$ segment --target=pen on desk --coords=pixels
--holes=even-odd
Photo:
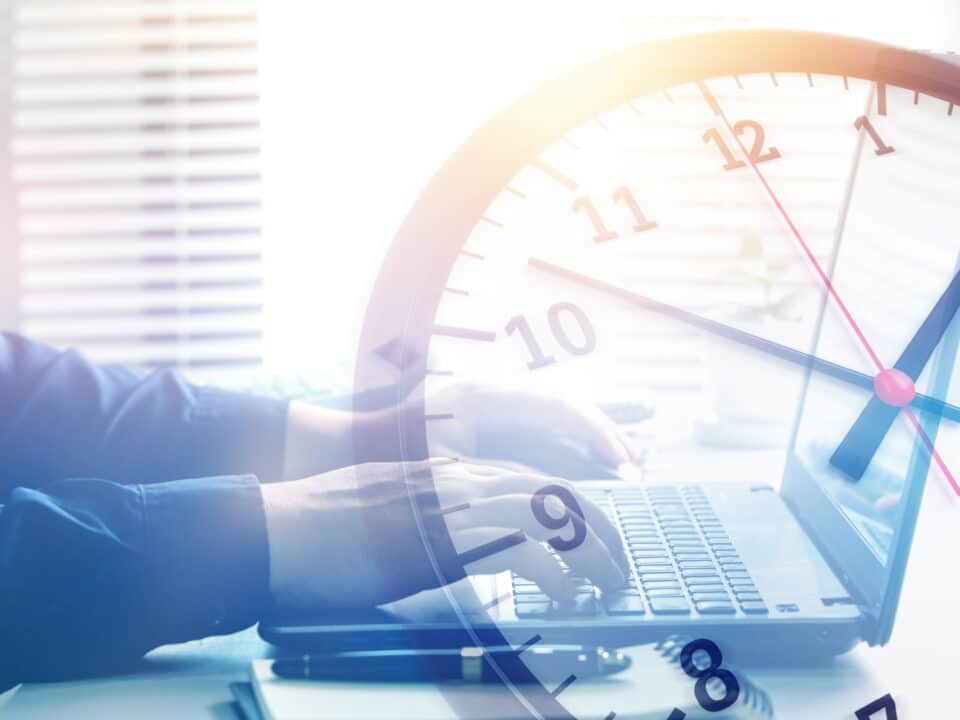
[[[299,658],[276,660],[272,666],[273,673],[279,677],[291,679],[394,682],[439,681],[458,681],[472,683],[495,682],[500,678],[489,660],[506,661],[517,658],[517,651],[507,650],[500,651],[475,648],[464,648],[458,651],[414,653],[360,653],[318,656],[306,655]],[[630,666],[630,659],[623,652],[596,647],[576,647],[548,648],[528,648],[524,657],[525,664],[530,665],[539,680],[562,679],[574,674],[578,679],[619,673]]]

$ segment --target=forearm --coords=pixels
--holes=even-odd
[[[352,414],[346,411],[334,410],[295,401],[288,406],[284,456],[283,479],[295,479],[305,477],[352,464],[352,447],[351,436]]]
[[[351,412],[330,409],[299,402],[291,402],[288,409],[284,456],[284,479],[290,480],[302,478],[361,463],[381,461],[396,461],[400,459],[397,411],[393,408],[363,412]]]
[[[0,515],[0,683],[74,676],[121,667],[158,645],[233,632],[256,622],[267,603],[269,570],[266,531],[259,485],[252,475],[168,482],[145,486],[119,484],[101,480],[69,480],[51,484],[44,493],[17,487]]]
[[[4,458],[6,474],[0,478],[0,495],[13,484],[34,488],[67,477],[96,477],[122,482],[150,483],[179,478],[251,473],[265,482],[281,478],[287,405],[281,401],[191,385],[173,370],[165,370],[143,377],[122,368],[100,367],[74,351],[61,352],[18,336],[0,333],[0,457]]]

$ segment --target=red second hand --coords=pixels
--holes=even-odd
[[[836,290],[832,282],[788,214],[785,208],[741,140],[724,112],[715,99],[711,97],[710,106],[721,118],[729,133],[733,137],[752,170],[800,246],[823,283],[834,302],[880,373],[886,369],[862,331],[860,327]],[[904,406],[903,411],[906,415],[956,495],[960,497],[960,486],[925,432],[916,416],[910,408]]]

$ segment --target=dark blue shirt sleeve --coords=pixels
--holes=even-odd
[[[3,460],[1,483],[35,487],[68,477],[96,477],[124,483],[146,483],[211,475],[253,473],[266,483],[278,479],[282,473],[286,404],[279,401],[189,385],[173,370],[162,370],[143,377],[123,368],[94,366],[76,351],[61,352],[18,336],[0,333],[0,456]]]
[[[115,669],[161,644],[235,631],[255,622],[267,602],[269,569],[266,531],[258,480],[273,481],[281,476],[287,405],[281,402],[191,386],[172,371],[160,371],[144,378],[126,370],[97,367],[75,352],[61,353],[14,335],[0,334],[0,581],[0,685]]]

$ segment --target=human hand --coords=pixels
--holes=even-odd
[[[556,536],[558,531],[539,524],[530,506],[534,495],[547,486],[560,485],[573,494],[584,515],[570,518],[586,525],[583,543],[559,554],[576,575],[590,578],[602,589],[613,589],[624,584],[626,563],[618,533],[601,509],[581,495],[565,480],[440,459],[407,463],[372,463],[345,468],[299,480],[262,485],[270,558],[270,589],[277,604],[286,607],[370,607],[393,601],[440,585],[411,511],[411,500],[420,506],[426,528],[445,522],[457,549],[471,549],[520,529],[528,539],[504,551],[471,563],[466,569],[470,574],[494,573],[510,569],[536,582],[544,592],[560,600],[571,600],[575,590],[554,554],[539,542]],[[432,492],[431,481],[443,487],[444,502],[469,506],[440,518],[441,510],[424,501]],[[546,510],[554,517],[562,515],[555,506]]]
[[[432,411],[453,414],[453,420],[430,426],[430,443],[433,454],[447,454],[467,459],[499,460],[522,464],[547,473],[577,479],[636,459],[637,453],[612,420],[596,407],[558,396],[489,386],[475,383],[458,383],[445,388],[428,400]]]

